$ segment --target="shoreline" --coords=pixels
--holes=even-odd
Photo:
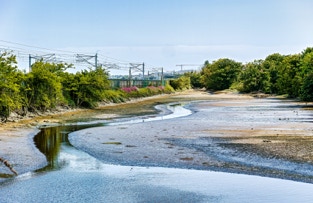
[[[154,105],[170,98],[185,95],[194,95],[195,91],[197,96],[207,93],[190,90],[188,91],[180,92],[173,94],[165,94],[131,100],[123,103],[100,104],[99,108],[93,109],[74,109],[66,111],[45,113],[44,115],[39,115],[34,117],[16,120],[15,122],[0,123],[0,157],[8,161],[12,165],[14,170],[16,170],[18,174],[34,171],[47,165],[46,157],[41,153],[35,145],[33,140],[34,136],[40,132],[39,128],[42,127],[57,125],[61,125],[73,119],[78,120],[90,117],[93,119],[111,119],[124,116],[123,115],[133,114],[137,113],[138,104],[142,104],[144,109],[142,111],[143,114],[148,113],[156,113],[156,111],[153,107]],[[2,178],[10,177],[14,176],[10,169],[0,162],[0,183]],[[116,107],[122,110],[122,112],[117,112]],[[127,111],[130,107],[131,111]],[[113,109],[115,113],[111,113]]]
[[[232,98],[228,99],[193,102],[190,108],[196,112],[188,117],[150,122],[143,122],[130,125],[126,124],[85,129],[71,133],[69,139],[72,145],[106,163],[131,166],[177,168],[205,170],[254,175],[291,180],[302,182],[313,183],[312,147],[313,139],[312,128],[308,122],[299,122],[308,112],[302,109],[302,105],[293,101],[283,101],[276,99],[268,99]]]
[[[156,113],[152,106],[161,103],[167,103],[173,101],[190,101],[199,100],[226,101],[221,103],[217,102],[212,102],[212,107],[232,105],[232,103],[239,103],[244,100],[249,102],[256,99],[250,95],[242,95],[230,93],[211,94],[204,91],[189,90],[181,93],[169,95],[159,95],[128,102],[124,103],[113,104],[102,106],[96,110],[88,110],[69,112],[57,115],[49,115],[48,117],[36,118],[28,120],[28,123],[23,122],[12,123],[12,125],[1,129],[0,140],[0,147],[2,150],[0,156],[8,160],[19,174],[36,170],[43,167],[47,163],[45,158],[34,145],[33,138],[39,131],[36,127],[30,125],[30,123],[38,121],[39,125],[51,125],[52,122],[44,122],[49,121],[65,122],[71,119],[77,115],[81,119],[82,115],[89,115],[93,118],[109,119],[118,117],[124,115],[136,114],[137,112],[138,106],[143,106],[142,113]],[[237,136],[223,137],[231,143],[242,144],[256,143],[263,144],[263,141],[270,138],[272,143],[276,142],[270,137],[260,137],[262,136],[256,134],[248,139],[247,135],[239,134]],[[194,150],[190,155],[179,158],[183,163],[179,168],[188,168],[188,162],[193,161],[191,159],[192,153],[196,153]],[[3,176],[7,175],[10,176],[11,172],[2,164],[0,167],[0,174]],[[171,149],[173,147],[172,143],[167,140],[164,149],[165,150]],[[262,145],[261,150],[265,151],[268,150],[265,145]],[[286,155],[283,148],[280,148],[280,153]],[[283,134],[279,139],[289,138],[286,133],[285,138]],[[269,154],[274,154],[278,152],[269,151]],[[223,134],[227,135],[227,130],[224,130]],[[292,160],[295,157],[286,157]],[[117,111],[121,111],[121,114],[117,114]],[[273,135],[269,132],[268,136],[272,136]],[[254,148],[250,149],[250,151],[256,150]],[[207,162],[202,161],[202,165]],[[201,132],[205,134],[209,132]],[[128,147],[129,149],[133,149],[132,147]],[[311,160],[311,156],[307,159]],[[281,143],[281,140],[276,141]],[[119,107],[118,109],[113,107]],[[132,146],[132,144],[127,145]]]

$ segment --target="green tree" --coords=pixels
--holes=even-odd
[[[6,52],[0,54],[0,116],[1,120],[6,121],[9,116],[11,112],[21,107],[20,86],[21,85],[22,73],[17,69],[16,62],[16,56]]]
[[[300,63],[301,69],[302,83],[301,85],[300,98],[305,101],[313,101],[313,57],[313,48],[307,48],[302,54]]]
[[[95,107],[99,101],[102,101],[105,97],[105,90],[110,89],[110,83],[108,79],[108,74],[103,67],[99,67],[94,70],[88,70],[90,71],[85,70],[78,72],[74,75],[67,74],[64,80],[63,79],[64,93],[65,97],[69,100],[71,105],[86,107],[91,108]]]
[[[62,81],[61,79],[62,89],[62,93],[64,98],[68,105],[72,107],[76,107],[76,93],[78,90],[78,84],[79,80],[77,76],[76,78],[76,75],[72,73],[64,72],[62,75]]]
[[[294,98],[299,96],[302,80],[302,76],[298,73],[300,73],[300,57],[299,53],[294,55],[288,55],[284,57],[281,68],[279,72],[279,77],[277,80],[277,84],[278,94],[287,94],[288,96],[289,97]]]
[[[186,73],[184,75],[190,78],[190,83],[192,88],[202,88],[203,86],[203,85],[201,81],[201,73],[199,72],[194,71]]]
[[[182,90],[189,89],[191,88],[190,77],[184,75],[180,77],[179,78],[170,80],[170,87],[171,85],[174,89],[175,90]]]
[[[202,82],[206,89],[220,90],[227,89],[231,86],[232,83],[236,81],[239,74],[242,69],[242,64],[233,60],[232,60],[225,58],[224,59],[220,59],[216,61],[211,64],[210,63],[206,63],[205,67],[203,69]]]
[[[313,72],[312,72],[308,74],[303,78],[303,83],[301,87],[301,89],[300,96],[301,100],[306,101],[313,101]]]
[[[243,86],[241,91],[246,92],[261,91],[265,93],[269,93],[270,91],[270,84],[269,80],[270,78],[269,73],[263,66],[263,60],[256,60],[256,61],[246,64],[240,76],[240,80],[241,80]]]
[[[57,75],[59,65],[55,64],[48,63],[40,61],[33,64],[31,68],[31,72],[26,75],[25,84],[25,106],[31,110],[35,110],[38,109],[43,111],[49,109],[53,108],[60,104],[64,101],[62,93],[61,77]]]
[[[267,57],[266,58],[263,63],[264,71],[267,71],[269,74],[270,91],[269,92],[273,94],[277,94],[278,92],[278,80],[280,76],[283,64],[284,56],[278,53],[274,53],[276,54],[272,54]]]

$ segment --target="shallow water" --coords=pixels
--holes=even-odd
[[[81,122],[73,124],[69,124],[61,126],[55,126],[46,128],[42,128],[40,133],[34,137],[34,141],[36,146],[46,157],[48,162],[47,166],[43,168],[38,170],[38,172],[45,171],[56,170],[62,168],[63,160],[60,163],[60,158],[61,146],[67,146],[72,147],[68,139],[68,134],[80,130],[94,127],[105,126],[132,124],[146,122],[171,119],[177,118],[190,115],[192,111],[183,107],[182,103],[171,103],[173,104],[155,106],[156,108],[162,112],[159,116],[154,115],[152,116],[144,116],[128,118],[124,118],[109,122],[106,120],[99,120],[92,122],[87,123]]]
[[[106,121],[98,122],[91,125],[65,126],[43,129],[41,136],[37,136],[34,140],[38,143],[38,148],[46,155],[49,162],[48,166],[38,171],[20,175],[1,184],[0,189],[0,202],[310,202],[313,197],[312,191],[313,184],[309,184],[285,180],[262,177],[198,170],[177,169],[171,168],[122,166],[106,164],[91,156],[71,146],[67,139],[67,134],[72,131],[110,124]],[[190,115],[191,111],[183,109],[179,106],[170,106],[175,113],[170,116],[153,117],[145,116],[138,119],[123,119],[120,124],[128,124],[173,118]]]
[[[60,148],[59,163],[62,167],[55,171],[36,173],[29,173],[21,175],[11,181],[6,183],[0,187],[0,202],[311,202],[313,195],[312,196],[313,185],[311,184],[261,177],[208,171],[152,167],[136,167],[111,165],[105,164],[85,153],[63,143]]]

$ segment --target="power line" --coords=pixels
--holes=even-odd
[[[17,45],[25,47],[40,49],[48,51],[57,52],[73,53],[71,54],[75,53],[74,52],[62,50],[54,49],[47,48],[36,46],[28,45],[20,43],[13,42],[4,40],[0,40],[0,42],[4,42],[5,43]]]
[[[3,43],[16,45],[24,47],[33,48],[38,55],[42,55],[48,51],[48,53],[60,53],[77,54],[77,52],[64,50],[57,49],[53,49],[36,46],[29,45],[15,42],[3,40],[0,39],[0,42],[4,42]],[[34,50],[27,49],[10,45],[10,46],[5,45],[1,44],[3,45],[0,44],[0,47],[8,48],[10,47],[16,50],[21,50],[26,51],[29,53],[26,54],[30,54],[29,52],[33,51],[35,51]],[[106,56],[102,54],[100,55],[104,58],[110,59],[121,62],[128,62],[125,60],[118,59],[108,56]],[[85,53],[79,53],[81,54],[90,55],[90,53]],[[42,50],[46,51],[43,53],[39,53],[37,52],[41,52]],[[41,50],[41,51],[38,51],[38,49]],[[129,61],[128,63],[130,63]]]
[[[157,66],[153,66],[150,64],[147,65],[143,63],[135,63],[107,56],[101,53],[96,53],[95,55],[85,54],[77,54],[76,52],[63,50],[46,48],[42,47],[29,45],[0,39],[0,51],[12,52],[17,57],[19,62],[28,62],[29,69],[32,63],[32,59],[36,61],[41,60],[48,62],[57,63],[64,63],[73,64],[77,68],[82,67],[82,64],[87,64],[97,68],[98,65],[102,65],[109,69],[122,70],[126,71],[130,68],[135,69],[142,65],[142,69],[137,71],[141,71],[144,75],[145,70],[152,70]],[[95,58],[94,62],[88,61],[93,58]],[[21,66],[27,67],[27,63]]]

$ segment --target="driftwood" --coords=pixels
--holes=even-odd
[[[18,175],[18,173],[17,173],[9,162],[1,157],[0,158],[0,162],[1,162],[10,169],[10,171],[16,175]]]

